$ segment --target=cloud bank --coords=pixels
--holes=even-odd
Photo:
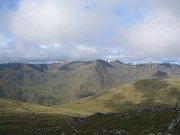
[[[180,61],[180,37],[180,1],[176,0],[169,1],[167,0],[149,1],[133,0],[135,1],[115,0],[110,1],[106,0],[91,1],[85,0],[70,1],[64,0],[19,0],[14,3],[3,0],[0,7],[0,62],[17,62],[37,60],[66,59],[78,60],[79,59],[94,59],[99,58],[112,60],[117,59],[124,61],[151,60],[157,60],[161,61],[165,60],[174,61]]]

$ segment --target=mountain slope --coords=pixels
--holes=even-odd
[[[102,60],[97,60],[93,61],[76,61],[67,63],[45,64],[0,64],[0,97],[5,98],[15,99],[21,101],[33,103],[43,104],[49,106],[61,103],[65,103],[74,100],[83,98],[101,93],[119,85],[143,79],[158,77],[165,77],[175,75],[180,73],[180,65],[164,64],[153,64],[155,63],[135,65],[125,64],[118,61],[109,62]]]
[[[147,80],[142,80],[135,83],[126,84],[110,90],[102,94],[75,101],[62,105],[60,106],[63,108],[76,111],[78,110],[82,115],[88,115],[93,114],[97,112],[117,112],[121,111],[141,109],[149,107],[159,106],[172,107],[179,107],[180,105],[180,80],[176,80],[168,79],[164,80],[160,79],[149,79]]]

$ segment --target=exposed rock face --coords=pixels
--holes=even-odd
[[[176,126],[179,124],[180,124],[180,117],[176,118],[178,119],[173,119],[169,126],[168,127],[168,131],[170,131]]]

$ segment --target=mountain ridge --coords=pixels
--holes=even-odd
[[[71,101],[98,94],[112,88],[123,84],[132,82],[144,79],[148,79],[158,77],[166,77],[178,74],[180,73],[180,65],[172,64],[161,64],[153,63],[133,65],[131,64],[125,64],[119,61],[108,61],[98,59],[93,61],[76,61],[59,63],[47,64],[23,64],[19,63],[9,64],[0,64],[0,97],[5,98],[15,99],[21,101],[41,104],[49,106],[61,103],[65,103]]]

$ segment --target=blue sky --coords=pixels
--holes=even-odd
[[[168,62],[180,62],[180,37],[180,1],[176,0],[97,0],[77,0],[76,2],[72,0],[13,0],[0,0],[0,63],[9,62],[21,62],[42,61],[65,60],[92,60],[96,59],[115,60],[119,60],[125,62],[141,61]]]
[[[18,0],[0,0],[0,8],[1,10],[8,9],[6,8],[13,10],[11,9],[15,9],[18,3]]]

